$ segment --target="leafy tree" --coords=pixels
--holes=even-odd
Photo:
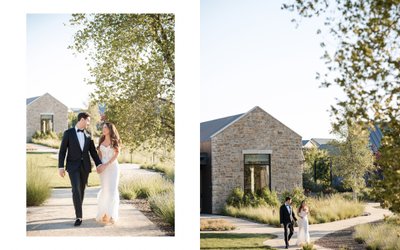
[[[318,149],[319,148],[307,148],[303,150],[305,161],[303,175],[303,187],[312,191],[320,191],[324,188],[330,185],[330,157],[327,151]],[[317,177],[318,184],[315,182],[314,177]],[[315,174],[314,171],[314,166],[315,168]]]
[[[77,115],[76,113],[72,111],[73,112],[68,112],[68,128],[71,128],[75,126],[77,122]]]
[[[391,126],[392,129],[385,131],[385,134],[390,134],[385,139],[379,151],[378,160],[378,165],[379,169],[383,175],[383,179],[379,178],[375,181],[372,192],[372,195],[379,200],[384,207],[388,208],[392,211],[396,213],[400,213],[400,152],[400,130],[395,130],[396,126]]]
[[[105,114],[108,121],[115,123],[125,146],[135,148],[144,144],[150,147],[157,147],[161,146],[171,148],[174,143],[174,113],[175,91],[174,14],[73,14],[70,24],[79,28],[74,37],[74,43],[70,46],[75,52],[85,54],[88,64],[91,78],[86,81],[96,87],[92,97],[95,102],[105,104],[106,108]]]
[[[99,136],[101,133],[101,128],[99,127],[100,121],[100,116],[99,112],[98,105],[95,101],[91,100],[90,101],[88,105],[87,112],[90,114],[91,120],[89,127],[89,131],[91,132],[92,136]]]
[[[383,178],[374,191],[384,206],[388,206],[394,212],[400,213],[400,198],[390,190],[398,189],[400,181],[399,168],[400,143],[398,139],[400,128],[400,28],[400,0],[338,0],[334,1],[320,0],[298,0],[282,5],[283,9],[297,12],[301,18],[321,17],[325,18],[325,25],[330,35],[337,43],[336,48],[331,49],[326,46],[326,40],[322,40],[321,45],[324,49],[323,59],[327,65],[328,74],[317,73],[317,79],[322,80],[322,85],[328,87],[332,85],[339,86],[347,96],[347,100],[338,100],[337,105],[330,107],[336,120],[334,125],[336,130],[354,120],[372,124],[379,124],[384,131],[384,137],[382,143],[381,156],[378,162],[383,173]],[[329,37],[322,32],[322,27],[317,32],[325,39]]]
[[[336,153],[333,157],[333,159],[335,166],[334,170],[338,176],[343,177],[343,182],[344,186],[352,189],[353,193],[353,199],[357,199],[357,195],[364,186],[365,188],[365,181],[364,177],[367,172],[374,170],[374,157],[369,145],[369,131],[365,129],[360,125],[353,123],[352,125],[343,127],[336,132],[343,141],[336,141],[332,142],[336,149]]]

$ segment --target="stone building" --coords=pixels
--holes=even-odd
[[[200,193],[201,213],[219,213],[223,207],[228,196],[235,187],[240,187],[247,192],[256,192],[264,187],[268,187],[271,190],[281,193],[286,190],[291,190],[296,187],[302,187],[302,166],[304,159],[302,152],[302,145],[301,136],[293,131],[259,107],[255,107],[246,113],[214,120],[201,123],[200,144],[200,167],[201,181]]]
[[[52,131],[58,133],[63,132],[67,129],[68,125],[68,110],[67,106],[62,103],[52,96],[47,93],[43,95],[26,99],[27,110],[26,114],[27,130],[26,138],[27,142],[31,141],[32,137],[36,131],[40,131],[47,132]]]

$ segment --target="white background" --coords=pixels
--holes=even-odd
[[[94,0],[74,1],[48,0],[44,1],[30,0],[28,1],[1,1],[1,42],[0,46],[1,66],[0,102],[2,113],[1,117],[0,168],[0,192],[1,196],[0,225],[1,234],[0,249],[145,249],[199,249],[199,159],[198,155],[200,102],[199,98],[200,68],[200,31],[199,0],[186,0],[106,1]],[[119,13],[175,13],[176,17],[176,137],[175,213],[175,237],[26,237],[26,230],[25,161],[26,101],[26,13],[76,13],[100,13],[104,12]]]

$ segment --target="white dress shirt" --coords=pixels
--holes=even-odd
[[[75,126],[75,130],[77,134],[77,136],[80,146],[81,150],[83,151],[84,144],[85,140],[84,136],[85,136],[83,132],[79,132],[78,134],[78,128],[79,127]]]
[[[286,203],[286,207],[289,213],[291,221],[293,221],[293,217],[291,209],[291,206],[287,204]]]

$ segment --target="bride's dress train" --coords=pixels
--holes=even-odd
[[[96,218],[97,222],[103,222],[103,218],[111,219],[111,222],[115,222],[118,220],[119,196],[118,186],[119,180],[119,168],[117,160],[114,160],[100,175],[101,189],[98,194],[98,210]],[[114,153],[114,149],[111,147],[106,147],[101,144],[100,149],[102,157],[102,162],[105,163],[109,161],[113,157]]]
[[[300,246],[300,245],[308,243],[310,243],[309,226],[308,217],[308,213],[303,210],[298,214],[301,216],[298,221],[299,231],[298,230],[297,240],[296,244]]]

